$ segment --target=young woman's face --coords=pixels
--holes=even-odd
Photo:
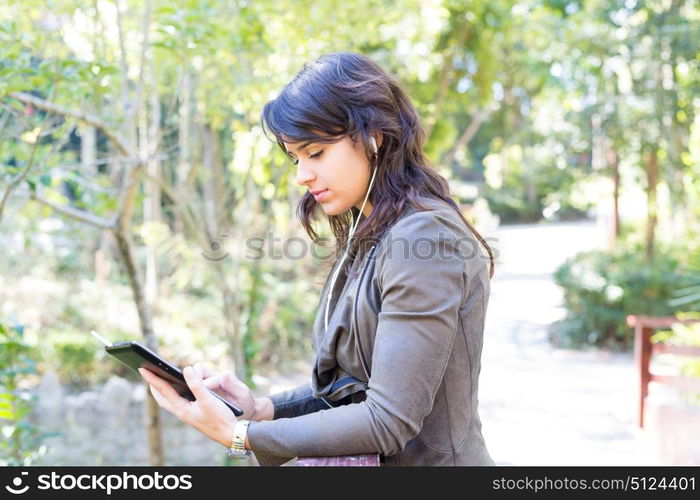
[[[318,143],[284,143],[288,153],[297,166],[296,181],[299,185],[304,186],[315,195],[316,200],[328,215],[339,215],[354,206],[360,209],[368,188],[371,173],[369,162],[365,156],[361,143],[354,144],[349,136],[345,136],[342,140],[334,144]],[[371,203],[368,198],[363,213],[367,216],[372,211]],[[380,145],[381,138],[376,144]]]

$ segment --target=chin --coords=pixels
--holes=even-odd
[[[336,208],[332,206],[328,207],[322,205],[322,207],[326,214],[330,216],[341,215],[344,211]]]
[[[344,207],[335,203],[319,203],[327,215],[332,216],[338,215],[342,214],[348,210],[348,207]]]

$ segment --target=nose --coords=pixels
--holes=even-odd
[[[302,186],[313,180],[315,176],[314,172],[309,168],[302,165],[301,161],[299,161],[296,172],[295,179],[298,185]]]

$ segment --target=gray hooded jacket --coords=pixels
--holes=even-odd
[[[324,315],[331,277],[340,260],[336,261],[323,289],[313,329],[313,346],[316,358],[310,383],[270,396],[275,407],[272,421],[250,422],[247,438],[260,465],[280,465],[297,456],[325,456],[380,453],[383,465],[495,465],[485,445],[478,413],[478,384],[485,318],[490,288],[488,257],[453,208],[439,199],[422,199],[432,210],[408,209],[363,258],[345,265],[335,285],[329,311],[329,330],[324,332]]]

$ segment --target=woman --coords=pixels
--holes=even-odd
[[[482,436],[478,408],[478,383],[485,317],[494,265],[491,249],[463,215],[449,195],[448,182],[431,168],[422,150],[424,137],[415,108],[397,82],[367,57],[347,52],[325,55],[307,65],[263,110],[263,122],[297,167],[296,182],[308,189],[298,207],[298,215],[312,240],[319,241],[311,222],[324,213],[338,242],[333,266],[323,289],[311,338],[316,356],[311,383],[267,397],[255,398],[247,387],[232,374],[216,374],[202,365],[185,368],[185,376],[198,401],[191,403],[178,396],[170,386],[145,370],[141,371],[159,405],[230,449],[230,455],[245,455],[252,449],[260,465],[280,465],[297,456],[326,456],[379,453],[382,465],[494,465]],[[245,413],[238,419],[205,389],[212,389],[238,405]]]

